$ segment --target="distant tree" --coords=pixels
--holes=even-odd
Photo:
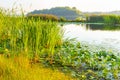
[[[102,15],[89,15],[91,16],[87,16],[87,22],[89,22],[100,23],[104,22],[104,16]]]
[[[87,16],[86,21],[87,19],[87,22],[99,23],[112,24],[120,24],[120,16],[114,15],[90,15],[92,16]]]
[[[66,21],[66,18],[64,17],[60,17],[60,19],[58,20],[62,21]]]
[[[77,17],[75,20],[75,21],[80,22],[85,22],[86,20],[86,18],[82,17]]]
[[[106,15],[105,17],[104,15],[104,22],[107,24],[111,24],[112,22],[112,21],[110,17],[111,16]]]
[[[72,9],[76,10],[76,7],[72,7]]]
[[[105,16],[104,17],[104,22],[108,24],[120,24],[120,16],[112,15],[107,15]]]
[[[76,21],[80,21],[83,20],[79,17],[78,17],[74,20]]]
[[[26,16],[29,18],[38,19],[45,20],[58,21],[58,17],[54,15],[48,14],[30,14]]]

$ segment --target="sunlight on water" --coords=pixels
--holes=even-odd
[[[76,38],[76,40],[83,42],[85,42],[96,45],[98,46],[98,45],[108,49],[111,50],[115,50],[120,52],[120,30],[111,30],[109,27],[107,30],[105,26],[105,30],[102,24],[101,27],[98,27],[94,25],[92,27],[90,25],[84,24],[67,24],[63,26],[64,30],[65,30],[65,34],[64,37],[67,38]],[[93,27],[94,26],[94,29]]]

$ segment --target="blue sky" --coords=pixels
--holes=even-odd
[[[75,7],[81,11],[85,11],[83,12],[89,11],[87,12],[100,11],[104,12],[107,11],[111,11],[120,10],[120,0],[0,0],[0,7],[5,8],[11,9],[13,8],[17,8],[15,7],[19,8],[21,7],[23,9],[27,12],[29,12],[36,9],[38,10],[41,9],[48,9],[53,7],[62,6],[66,6]]]

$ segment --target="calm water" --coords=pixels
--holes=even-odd
[[[65,30],[65,34],[64,37],[67,38],[77,38],[75,39],[81,42],[85,42],[90,44],[95,45],[99,47],[103,47],[102,48],[114,51],[116,51],[120,52],[120,26],[107,26],[100,24],[90,24],[74,23],[65,23],[67,24],[63,24],[63,29]]]

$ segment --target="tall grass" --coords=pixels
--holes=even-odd
[[[36,55],[39,56],[46,53],[47,54],[50,56],[51,56],[55,53],[54,52],[56,46],[61,44],[62,40],[62,36],[60,32],[60,27],[58,27],[57,22],[49,21],[43,21],[39,19],[35,20],[34,18],[29,19],[24,16],[19,16],[19,17],[14,15],[6,14],[8,12],[6,12],[2,10],[0,12],[0,48],[4,50],[7,49],[9,50],[11,54],[17,55],[18,53],[23,52],[27,55],[31,57],[36,56]]]
[[[64,80],[62,79],[69,80],[76,80],[74,79],[73,79],[67,75],[63,74],[63,73],[56,69],[51,70],[50,68],[47,68],[40,64],[33,64],[33,65],[29,63],[29,59],[28,59],[25,57],[21,55],[19,56],[17,56],[13,58],[6,58],[2,56],[0,56],[0,80]]]

